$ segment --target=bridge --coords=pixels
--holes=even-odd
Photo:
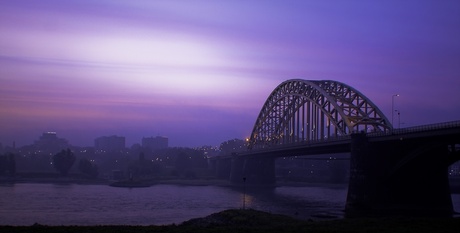
[[[460,159],[460,121],[435,124],[399,129],[394,128],[379,108],[360,92],[344,83],[328,80],[318,81],[296,79],[285,81],[273,90],[261,109],[248,142],[247,151],[230,155],[218,157],[212,160],[218,176],[228,178],[234,183],[275,184],[275,159],[281,157],[342,153],[350,153],[350,176],[346,207],[347,216],[373,215],[416,214],[427,216],[453,216],[453,209],[448,180],[448,166]]]

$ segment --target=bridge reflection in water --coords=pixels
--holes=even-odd
[[[460,121],[436,124],[400,129],[394,129],[379,108],[360,92],[345,84],[335,81],[313,81],[296,79],[283,82],[271,93],[260,112],[248,142],[248,150],[237,154],[217,157],[212,160],[217,176],[227,178],[237,184],[244,181],[252,184],[269,185],[275,183],[275,159],[281,157],[314,155],[340,153],[350,153],[350,174],[346,208],[347,216],[397,215],[444,216],[453,216],[453,209],[448,180],[448,166],[460,159],[458,147],[460,143]]]

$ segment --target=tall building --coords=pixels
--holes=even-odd
[[[125,137],[115,136],[117,135],[114,135],[110,136],[103,136],[95,139],[95,148],[96,150],[109,151],[117,151],[124,150],[125,148]]]
[[[57,133],[55,132],[46,132],[42,134],[36,142],[35,140],[34,146],[37,150],[46,152],[55,153],[60,151],[61,150],[66,149],[70,146],[67,140],[66,139],[57,137]]]
[[[155,150],[168,148],[168,138],[166,137],[162,137],[158,136],[156,137],[143,137],[142,140],[142,147],[149,148],[153,151]]]

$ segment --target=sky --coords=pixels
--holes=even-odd
[[[141,142],[142,137],[168,136],[170,146],[188,146],[217,145],[226,140],[249,137],[258,114],[268,96],[277,85],[288,79],[335,80],[352,86],[373,101],[390,120],[392,106],[400,112],[400,118],[395,117],[394,123],[405,127],[460,120],[460,1],[454,0],[391,0],[379,1],[357,0],[291,0],[275,1],[237,0],[233,1],[213,0],[176,0],[169,1],[131,0],[43,0],[37,1],[15,0],[1,0],[0,5],[0,143],[9,147],[15,142],[17,146],[30,145],[44,132],[53,131],[76,146],[93,146],[95,137],[115,135],[126,136],[126,146]]]

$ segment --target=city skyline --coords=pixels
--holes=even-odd
[[[93,144],[82,146],[85,147],[93,147],[97,149],[110,151],[109,150],[125,149],[130,148],[134,146],[140,146],[154,150],[168,148],[168,137],[162,136],[156,136],[142,137],[142,139],[130,145],[126,144],[124,135],[101,135],[99,136],[95,136],[93,140]],[[47,131],[49,132],[44,132],[33,141],[21,146],[27,147],[30,146],[34,146],[40,149],[56,149],[51,147],[56,147],[61,148],[59,150],[64,149],[70,147],[82,147],[78,145],[74,145],[65,138],[59,137],[58,132]],[[0,142],[0,150],[4,149],[7,150],[13,149],[17,149],[15,141],[10,145],[5,145]]]
[[[460,2],[456,1],[306,1],[157,1],[66,1],[48,0],[35,2],[21,1],[0,1],[0,143],[7,146],[15,142],[18,147],[32,143],[42,132],[55,131],[75,146],[91,146],[96,137],[104,135],[121,135],[126,137],[126,146],[141,142],[142,137],[167,136],[171,146],[193,147],[207,145],[216,145],[231,139],[249,137],[258,114],[266,99],[277,85],[288,79],[336,80],[354,87],[377,105],[390,120],[394,114],[394,126],[407,127],[449,121],[460,120]]]

